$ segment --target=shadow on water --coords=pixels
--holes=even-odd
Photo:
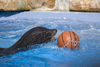
[[[22,12],[0,12],[0,17],[7,17],[17,14]]]

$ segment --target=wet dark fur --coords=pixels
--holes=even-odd
[[[55,29],[49,29],[42,27],[37,27],[33,28],[26,32],[15,44],[8,48],[0,48],[0,56],[5,55],[7,55],[15,53],[21,51],[28,50],[30,46],[30,45],[34,45],[46,42],[49,42],[52,38],[55,34],[56,36],[57,30]]]

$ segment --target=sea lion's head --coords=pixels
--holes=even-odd
[[[52,37],[55,36],[57,32],[57,30],[55,29],[50,29],[42,27],[38,26],[40,27],[36,27],[30,30],[32,31],[31,34],[31,42],[33,42],[33,44],[38,44],[51,41],[53,38],[53,40],[56,39]]]

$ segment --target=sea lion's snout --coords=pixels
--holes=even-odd
[[[55,37],[52,37],[56,35],[57,31],[56,29],[52,29],[51,41],[55,41],[56,40]]]
[[[54,36],[56,35],[57,31],[56,29],[53,29],[49,30],[46,36],[49,36],[45,38],[48,40],[49,41],[55,41],[56,40]]]
[[[57,30],[56,29],[52,29],[52,36],[55,36],[57,32]]]

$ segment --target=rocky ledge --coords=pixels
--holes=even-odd
[[[47,10],[50,11],[56,11],[54,10],[59,11],[95,11],[96,13],[96,11],[100,12],[100,0],[0,0],[0,11],[20,11],[31,10],[35,11],[33,10],[37,11],[35,10],[39,8],[40,9],[42,9],[40,11],[44,10],[47,11]],[[44,9],[49,8],[46,10]],[[45,7],[47,8],[42,8]]]
[[[42,7],[42,6],[46,6],[50,8],[53,8],[55,4],[55,0],[0,0],[0,11],[18,11],[29,10]]]
[[[96,11],[100,12],[100,0],[70,0],[70,10],[77,11]]]

